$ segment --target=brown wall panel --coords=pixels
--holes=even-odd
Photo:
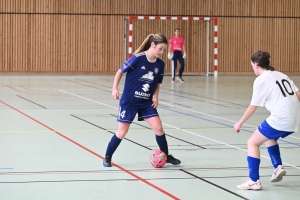
[[[266,16],[270,17],[274,16],[279,17],[298,17],[300,10],[300,0],[184,0],[151,0],[153,1],[145,0],[0,0],[0,12],[12,12],[35,13],[71,13],[86,14],[131,15],[135,14],[150,15],[189,15],[226,16]]]
[[[43,72],[60,73],[64,72],[79,73],[115,73],[124,61],[124,27],[124,20],[126,16],[139,14],[144,15],[185,15],[206,16],[210,17],[217,16],[219,24],[218,64],[220,73],[253,73],[250,64],[250,55],[258,49],[269,51],[271,55],[271,64],[278,70],[291,73],[299,73],[300,37],[297,33],[300,28],[300,1],[296,0],[283,1],[279,0],[192,0],[183,1],[179,0],[156,0],[150,1],[144,0],[23,0],[0,0],[0,72]],[[202,21],[169,21],[147,20],[135,20],[134,25],[133,45],[135,49],[139,46],[148,34],[160,32],[165,34],[169,39],[175,27],[181,28],[181,33],[186,39],[187,58],[186,63],[186,73],[196,74],[205,73],[206,53],[206,24]],[[213,63],[213,24],[210,22],[210,71],[212,71]],[[166,63],[166,72],[170,73],[170,62],[165,54],[163,58]]]
[[[25,72],[96,72],[111,73],[112,67],[115,72],[124,60],[123,57],[124,46],[123,42],[124,36],[124,17],[116,17],[89,15],[54,15],[6,14],[2,14],[0,18],[2,26],[0,37],[2,45],[0,50],[1,58],[1,66],[0,68],[2,72],[12,72],[16,71]],[[115,26],[122,27],[116,30]]]
[[[298,55],[300,51],[299,46],[300,38],[296,31],[300,29],[300,19],[296,18],[285,19],[279,18],[223,18],[219,21],[220,29],[219,57],[220,63],[219,72],[252,72],[250,65],[250,57],[253,52],[260,50],[269,51],[271,55],[271,64],[278,70],[286,72],[299,72],[299,67],[300,59]]]

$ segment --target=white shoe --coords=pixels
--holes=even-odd
[[[250,179],[252,178],[247,177],[249,178],[246,178],[242,184],[236,186],[238,189],[243,190],[258,190],[262,188],[261,182],[258,180],[255,182]]]
[[[181,82],[184,82],[184,80],[180,77],[175,78]]]
[[[286,172],[282,165],[278,165],[278,166],[274,171],[270,180],[270,182],[277,182],[281,181],[283,176],[286,175]]]

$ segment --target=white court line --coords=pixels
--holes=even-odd
[[[177,106],[173,104],[164,103],[164,105],[169,105],[167,106],[179,108],[183,110],[189,111],[191,112],[200,114],[214,118],[220,119],[222,120],[231,122],[236,123],[236,121],[231,120],[224,118],[212,115],[197,111],[188,109],[183,107]],[[258,126],[255,126],[244,123],[243,125],[244,125],[255,128]],[[296,139],[300,139],[299,137],[291,136],[292,135],[288,136]]]
[[[243,149],[242,149],[233,145],[216,140],[194,133],[190,131],[173,126],[165,123],[161,123],[165,125],[182,131],[196,136],[199,137],[215,142],[221,144],[225,145],[232,148],[246,152],[248,151]],[[93,100],[82,96],[71,93],[60,89],[57,89],[60,91],[67,94],[83,99],[99,104],[115,109],[119,109],[115,107]],[[300,169],[300,167],[298,167],[294,165],[287,163],[283,162],[283,164],[287,165],[294,168]],[[270,158],[266,156],[260,155],[262,157],[270,160]],[[207,116],[211,116],[213,115],[206,114]],[[192,110],[187,109],[187,110],[192,111]],[[220,117],[218,117],[214,116],[214,117],[218,118]],[[220,118],[220,119],[224,119],[222,118]],[[180,108],[179,106],[178,108]],[[201,113],[200,111],[199,113]],[[206,113],[202,113],[204,114]],[[229,121],[228,119],[227,121]]]
[[[214,118],[220,119],[222,120],[231,122],[236,123],[236,121],[231,120],[224,118],[216,116],[201,112],[193,110],[188,109],[183,107],[177,106],[173,104],[164,103],[166,104],[164,105],[167,105],[171,107],[174,107],[179,108],[183,110],[189,111],[191,112],[200,114]],[[255,128],[258,126],[255,126],[244,123],[243,125],[244,125]],[[289,137],[297,139],[300,139],[299,137],[297,137],[290,135]]]
[[[245,152],[249,152],[247,150],[243,149],[240,148],[233,145],[228,144],[223,142],[221,142],[217,140],[212,139],[198,134],[194,133],[190,131],[188,131],[184,129],[179,128],[165,123],[162,123],[162,124],[175,129],[180,130],[187,133],[194,135],[198,137],[200,137],[214,142],[225,145],[232,148],[240,150]],[[283,164],[299,169],[300,169],[300,167],[298,167],[294,165],[287,163],[283,162]],[[260,156],[270,160],[270,158],[266,156],[262,155],[260,155]]]
[[[177,106],[173,104],[164,103],[160,103],[163,105],[167,105],[171,107],[174,107],[179,108],[183,110],[189,111],[191,112],[200,114],[214,118],[220,119],[222,120],[231,122],[236,123],[236,121],[231,120],[224,118],[216,116],[201,112],[193,110],[188,109],[183,107]],[[110,107],[115,109],[119,109],[114,107],[109,106],[109,105],[94,101],[95,100],[88,99],[84,97],[76,95],[77,94],[74,94],[58,89],[59,91],[81,98],[92,101],[93,102]],[[255,126],[244,123],[243,125],[245,125],[249,127],[255,128],[258,126]],[[296,139],[299,139],[300,141],[300,138],[295,136],[290,135],[289,137]]]
[[[86,98],[82,96],[71,93],[68,92],[60,89],[57,90],[67,94],[81,98],[92,102],[106,106],[111,108],[119,110],[117,109],[119,108],[117,108],[113,106],[111,106],[107,104],[101,103],[97,101],[87,98]]]
[[[295,138],[296,139],[300,139],[299,137],[295,137],[295,136],[290,135],[287,137]]]
[[[200,114],[214,118],[220,119],[222,120],[231,122],[235,123],[238,121],[235,121],[224,118],[212,115],[197,111],[193,110],[192,110],[178,106],[171,104],[165,104],[173,107],[179,108],[183,110],[189,111],[191,112]],[[243,123],[245,124],[242,124],[247,126],[256,128],[256,126],[251,125]]]

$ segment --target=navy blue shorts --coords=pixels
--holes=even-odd
[[[120,107],[119,108],[119,112],[117,120],[118,122],[131,123],[134,119],[137,113],[138,115],[138,121],[142,121],[145,119],[150,118],[155,116],[159,116],[156,108],[154,108],[151,106],[141,109],[128,109]]]
[[[260,132],[261,133],[266,137],[271,140],[272,139],[276,140],[277,141],[280,137],[282,138],[286,137],[291,134],[295,132],[280,131],[273,128],[265,121],[267,120],[264,120],[258,127],[258,129]]]

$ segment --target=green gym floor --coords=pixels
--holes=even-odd
[[[97,200],[101,199],[122,200],[160,200],[175,199],[198,200],[231,200],[240,199],[267,200],[300,199],[300,130],[289,137],[279,140],[282,157],[287,174],[280,183],[269,182],[273,169],[265,146],[261,146],[261,168],[260,172],[263,189],[258,191],[242,191],[235,188],[241,183],[240,179],[248,176],[247,161],[247,140],[255,129],[269,114],[265,108],[259,108],[254,115],[244,125],[239,134],[234,132],[233,125],[242,115],[250,103],[255,75],[235,76],[223,75],[215,76],[184,76],[185,82],[171,83],[171,76],[165,76],[160,91],[158,109],[168,141],[170,153],[182,161],[181,165],[175,166],[167,164],[162,168],[156,169],[148,162],[151,152],[158,149],[154,134],[146,122],[133,121],[126,138],[121,143],[113,157],[114,166],[110,168],[103,167],[102,161],[107,145],[118,126],[116,119],[119,101],[112,99],[111,92],[114,75],[28,75],[0,74],[0,200]],[[289,77],[300,87],[300,76]],[[125,76],[120,83],[119,88],[122,93]]]

